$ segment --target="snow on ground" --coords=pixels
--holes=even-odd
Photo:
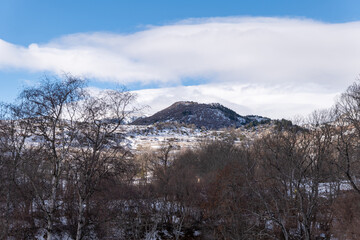
[[[271,125],[265,124],[249,128],[243,127],[235,129],[234,128],[215,130],[208,130],[200,128],[196,128],[195,126],[183,125],[171,122],[167,123],[148,125],[122,125],[120,130],[124,137],[122,144],[130,149],[134,152],[139,152],[150,149],[158,149],[168,142],[170,142],[182,150],[195,148],[200,143],[206,141],[232,139],[235,144],[241,144],[242,141],[247,140],[251,141],[268,133],[272,129]]]

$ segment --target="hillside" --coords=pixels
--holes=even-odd
[[[136,119],[132,124],[135,125],[148,125],[163,122],[174,122],[186,124],[192,124],[199,128],[204,127],[207,129],[218,129],[226,127],[240,127],[251,123],[255,125],[261,123],[270,122],[269,118],[251,115],[247,116],[241,116],[234,111],[218,103],[208,104],[186,101],[179,101],[149,117],[141,118]]]

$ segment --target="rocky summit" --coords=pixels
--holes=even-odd
[[[197,127],[204,127],[207,129],[216,129],[228,127],[238,127],[250,124],[256,125],[260,123],[265,123],[270,121],[269,118],[253,115],[242,116],[230,109],[218,103],[207,104],[188,101],[179,101],[149,117],[138,118],[131,124],[138,125],[148,125],[163,122],[174,122],[186,124],[193,124]]]

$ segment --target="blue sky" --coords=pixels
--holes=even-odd
[[[32,0],[0,0],[0,35],[2,39],[17,44],[24,45],[46,42],[62,35],[81,32],[106,31],[120,33],[128,33],[137,31],[147,25],[162,25],[189,18],[197,18],[239,16],[304,17],[327,22],[343,22],[356,21],[360,19],[360,2],[355,0],[315,0],[230,0],[226,1],[202,0],[176,0],[172,1],[166,0],[102,0],[74,0]]]
[[[157,94],[168,93],[169,100],[181,100],[185,97],[196,95],[193,99],[200,101],[219,101],[238,110],[257,115],[260,108],[264,115],[275,112],[267,105],[270,100],[277,99],[281,102],[289,88],[300,96],[294,106],[285,104],[273,117],[279,117],[306,113],[315,107],[327,107],[323,104],[313,105],[308,103],[298,106],[302,96],[324,94],[324,103],[344,89],[355,77],[357,73],[354,56],[348,55],[349,51],[346,46],[356,46],[357,32],[352,43],[348,44],[346,34],[352,37],[351,28],[357,29],[357,23],[360,19],[360,2],[353,0],[336,1],[332,0],[322,0],[282,1],[278,0],[218,1],[205,0],[159,1],[138,0],[124,1],[107,0],[103,1],[37,0],[0,0],[0,39],[4,44],[0,49],[0,81],[0,101],[12,101],[22,87],[33,84],[45,73],[73,72],[90,79],[90,86],[98,88],[111,88],[118,84],[124,84],[131,90],[143,90],[157,88]],[[310,44],[311,36],[282,50],[286,53],[274,57],[282,60],[272,68],[283,66],[286,59],[291,59],[292,55],[283,55],[299,48],[313,49],[317,56],[331,52],[337,45],[336,56],[354,61],[353,68],[341,67],[342,71],[348,73],[325,71],[338,63],[329,61],[327,67],[318,72],[309,64],[304,63],[301,69],[295,69],[293,65],[283,68],[306,73],[303,77],[292,77],[291,73],[281,74],[277,71],[272,79],[266,82],[256,71],[255,66],[268,66],[260,60],[270,55],[254,57],[254,65],[249,64],[246,59],[252,59],[253,54],[259,54],[256,50],[249,52],[238,49],[238,53],[248,56],[245,60],[233,56],[223,55],[229,62],[219,69],[212,70],[217,62],[197,68],[191,68],[186,57],[181,61],[184,54],[189,54],[194,46],[188,47],[186,40],[177,41],[176,33],[162,43],[185,46],[184,51],[167,55],[166,49],[158,46],[156,40],[172,31],[191,32],[193,28],[220,33],[222,37],[215,36],[213,41],[205,42],[211,48],[224,40],[236,49],[240,47],[228,39],[240,37],[222,29],[243,28],[264,29],[260,36],[269,37],[269,49],[282,49],[277,45],[273,46],[273,35],[266,35],[268,29],[275,32],[280,28],[283,35],[295,40],[295,34],[289,24],[300,31],[304,31],[304,35],[315,34],[318,28],[330,37],[342,34],[344,37],[323,47],[318,44],[328,38],[318,39],[318,43]],[[248,107],[246,99],[236,102],[221,95],[217,96],[208,89],[217,84],[232,90],[233,94],[249,94],[254,92],[259,95],[260,100],[253,100]],[[93,63],[89,60],[89,64],[74,64],[77,68],[63,63],[75,58],[77,62],[87,62],[92,56],[100,56],[110,62],[104,64],[103,69],[109,67],[109,73],[92,71]],[[215,58],[232,49],[222,47],[208,55],[200,50],[198,55],[189,57],[199,59],[193,63],[202,63],[211,57]],[[247,49],[251,48],[268,50],[252,36],[241,44]],[[140,100],[154,104],[155,111],[169,103],[167,100],[160,104],[154,102],[156,98],[150,100],[140,91]],[[48,61],[53,64],[46,64],[47,57],[36,57],[41,54],[49,57],[49,53],[64,57]],[[295,89],[294,84],[305,80],[304,89]],[[121,75],[113,70],[118,66],[123,67],[126,74]],[[125,62],[111,68],[113,61]],[[204,39],[192,38],[192,42],[204,42]],[[232,59],[243,63],[230,67],[233,63]],[[170,64],[164,69],[159,68],[164,62]],[[188,94],[179,94],[179,89],[186,90]],[[33,61],[45,61],[37,66]],[[296,57],[301,57],[301,53],[294,53]],[[338,82],[330,79],[343,78]],[[82,41],[87,50],[83,51]],[[269,17],[265,21],[259,17]],[[111,54],[113,46],[116,54]],[[235,69],[245,69],[241,73]],[[158,65],[148,64],[156,61]],[[302,109],[299,113],[293,109]],[[141,49],[136,52],[133,48]],[[202,60],[201,54],[206,55]],[[331,55],[323,57],[329,59]],[[290,79],[289,83],[283,79]],[[314,58],[308,54],[309,59]]]

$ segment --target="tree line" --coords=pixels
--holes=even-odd
[[[332,109],[314,112],[300,127],[287,121],[278,121],[270,133],[255,140],[243,140],[240,145],[229,139],[201,142],[192,149],[178,152],[173,142],[166,142],[156,151],[144,151],[136,155],[122,144],[124,137],[122,129],[125,119],[137,109],[132,107],[135,95],[123,90],[111,90],[95,96],[87,93],[85,81],[67,74],[64,78],[46,77],[39,85],[24,89],[14,104],[1,104],[0,112],[0,239],[227,239],[356,239],[360,233],[357,226],[360,221],[360,161],[360,84],[356,81],[336,101]]]

